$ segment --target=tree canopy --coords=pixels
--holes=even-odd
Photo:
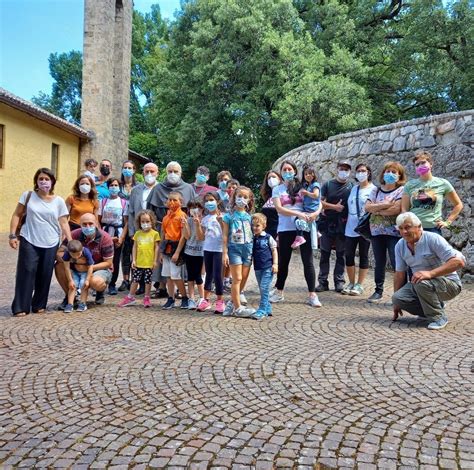
[[[214,172],[225,168],[248,183],[257,182],[275,159],[296,146],[342,132],[432,114],[474,107],[473,60],[474,14],[468,0],[458,0],[447,5],[435,0],[329,0],[183,0],[181,10],[173,21],[163,21],[158,5],[154,5],[148,14],[134,12],[132,46],[132,75],[130,121],[130,147],[162,163],[174,159],[178,159],[189,177],[198,165],[206,164]],[[73,51],[67,54],[50,54],[50,71],[55,80],[51,95],[40,94],[35,102],[76,123],[80,114],[81,54]]]

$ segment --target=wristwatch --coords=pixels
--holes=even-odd
[[[13,240],[18,238],[16,234],[9,234],[9,240]]]

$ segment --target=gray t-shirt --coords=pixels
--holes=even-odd
[[[203,249],[204,241],[198,240],[197,237],[195,223],[192,217],[188,217],[188,223],[190,230],[190,238],[186,242],[184,253],[191,256],[203,256]]]
[[[435,233],[424,231],[420,239],[415,245],[415,251],[413,254],[403,238],[399,240],[395,247],[396,263],[396,271],[406,272],[409,266],[413,273],[420,271],[430,271],[440,266],[453,257],[464,259],[464,256],[450,245],[443,237]],[[454,272],[446,275],[446,277],[461,284],[458,274]]]
[[[68,215],[68,211],[64,200],[60,196],[55,196],[51,201],[46,201],[41,198],[33,191],[27,205],[27,214],[25,224],[21,227],[20,235],[33,245],[40,248],[50,248],[60,244],[61,229],[59,223],[59,217]],[[24,206],[29,192],[25,191],[20,197],[19,202]]]

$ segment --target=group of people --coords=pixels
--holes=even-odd
[[[350,160],[342,160],[337,163],[336,177],[321,184],[315,168],[305,164],[300,170],[290,161],[284,161],[278,170],[268,170],[260,189],[262,208],[257,212],[254,192],[234,179],[229,171],[218,172],[216,186],[209,185],[210,173],[208,167],[198,166],[192,185],[183,181],[179,162],[170,162],[166,167],[166,179],[158,183],[158,166],[148,162],[143,169],[143,183],[138,183],[134,162],[124,161],[119,178],[112,176],[113,164],[104,158],[99,166],[99,175],[94,174],[98,163],[93,160],[86,161],[86,170],[74,183],[72,193],[65,201],[54,194],[55,176],[48,168],[39,168],[34,177],[34,190],[23,192],[11,220],[9,241],[12,248],[19,248],[15,295],[11,309],[16,316],[45,311],[53,271],[66,296],[59,308],[67,313],[86,310],[89,291],[95,291],[95,304],[104,304],[106,292],[113,296],[119,291],[128,292],[116,305],[123,307],[136,304],[138,295],[143,295],[144,308],[152,307],[151,298],[166,298],[163,309],[182,308],[260,320],[272,315],[272,303],[284,302],[284,290],[293,251],[299,249],[308,292],[307,303],[314,308],[323,306],[317,294],[329,290],[330,254],[335,249],[336,258],[333,274],[335,292],[350,296],[361,296],[369,265],[369,248],[373,250],[375,290],[367,300],[372,303],[382,301],[387,257],[394,270],[393,320],[405,311],[426,318],[430,329],[441,329],[447,324],[444,302],[459,294],[462,282],[456,272],[465,262],[462,254],[452,248],[441,235],[441,228],[451,226],[464,206],[448,180],[432,176],[433,158],[428,151],[418,151],[413,158],[417,177],[408,181],[405,168],[398,162],[387,162],[378,176],[377,186],[369,165],[360,162],[353,170]],[[249,308],[244,292],[252,263],[260,291],[260,302],[257,309]],[[317,286],[313,250],[321,251]],[[368,219],[370,235],[361,236],[360,223]],[[449,215],[443,220],[443,199],[452,205]],[[123,280],[117,288],[120,266]],[[359,258],[358,273],[355,264],[357,251]],[[225,292],[231,295],[225,303]]]

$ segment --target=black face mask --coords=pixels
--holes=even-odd
[[[108,176],[110,173],[110,169],[109,167],[105,165],[101,165],[100,168],[100,173],[104,176]]]

